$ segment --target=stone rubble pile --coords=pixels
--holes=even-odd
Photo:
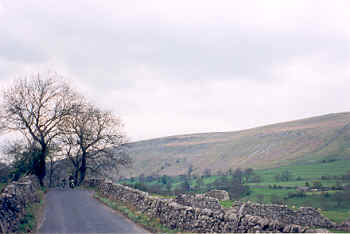
[[[255,211],[251,212],[252,204],[242,203],[239,208],[237,204],[232,209],[222,208],[216,198],[212,198],[206,195],[181,195],[174,199],[164,199],[151,196],[147,193],[125,186],[108,182],[96,181],[86,181],[86,186],[93,186],[97,187],[97,191],[107,198],[125,203],[131,205],[138,210],[148,215],[159,219],[162,224],[172,229],[176,229],[187,232],[207,233],[238,232],[295,232],[299,233],[308,232],[328,232],[324,229],[312,229],[310,226],[314,228],[322,228],[329,227],[329,223],[325,221],[315,222],[311,221],[308,225],[299,225],[295,223],[289,223],[283,222],[284,218],[280,218],[272,215],[268,216],[259,216]],[[323,220],[319,216],[316,220]],[[203,202],[199,202],[198,199],[203,199]],[[320,215],[315,213],[309,215]]]
[[[40,186],[38,180],[33,176],[28,176],[20,179],[19,181],[10,183],[1,191],[0,198],[0,233],[12,233],[17,232],[22,218],[25,216],[25,208],[29,205],[35,202],[40,202],[40,198],[38,196],[36,191],[38,190]]]

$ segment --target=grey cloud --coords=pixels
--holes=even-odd
[[[12,27],[18,27],[14,30],[23,30],[18,26],[21,21],[30,20],[34,26],[33,34],[40,34],[39,38],[33,43],[26,43],[28,38],[15,38],[6,40],[7,44],[2,45],[3,56],[9,60],[22,58],[20,62],[34,62],[56,57],[64,61],[71,70],[79,74],[89,71],[92,80],[97,79],[108,79],[106,74],[110,75],[114,74],[114,79],[120,82],[126,82],[122,77],[124,67],[130,67],[142,64],[169,74],[178,79],[220,79],[250,79],[266,81],[271,79],[267,68],[275,63],[284,63],[291,57],[322,53],[327,53],[332,61],[348,59],[349,55],[348,38],[344,37],[335,37],[333,32],[324,32],[320,29],[314,31],[270,32],[262,30],[248,31],[243,30],[240,25],[222,25],[218,22],[198,27],[183,27],[151,18],[134,20],[119,18],[109,18],[85,6],[80,11],[78,5],[73,4],[72,8],[66,13],[63,8],[53,9],[52,13],[44,8],[27,8]],[[6,36],[6,30],[2,30],[2,36]]]
[[[8,40],[5,39],[5,35],[4,35],[0,33],[0,38],[2,38],[0,44],[0,52],[1,50],[0,58],[4,60],[6,60],[10,62],[27,63],[36,63],[44,61],[48,60],[48,56],[44,51],[40,51],[40,49],[35,49],[30,45],[23,44],[21,41],[12,38]]]
[[[195,129],[215,129],[219,118],[218,113],[222,114],[227,121],[238,117],[226,106],[233,105],[240,105],[242,117],[237,122],[241,127],[254,112],[243,109],[247,106],[258,106],[271,115],[276,108],[284,105],[279,103],[285,101],[295,92],[284,87],[298,87],[287,74],[283,67],[296,58],[308,59],[314,56],[322,56],[322,61],[316,64],[308,63],[311,69],[319,69],[330,64],[335,64],[340,67],[346,67],[350,60],[349,34],[343,26],[331,23],[326,27],[314,20],[307,20],[302,24],[289,13],[285,28],[283,19],[279,22],[269,19],[262,24],[247,25],[245,20],[258,21],[266,14],[255,8],[256,20],[249,17],[225,20],[236,12],[228,10],[223,13],[223,17],[206,19],[206,13],[211,13],[210,6],[207,12],[191,11],[184,5],[175,9],[186,9],[185,19],[181,19],[182,12],[175,12],[168,18],[166,14],[158,14],[156,1],[141,4],[142,1],[134,1],[127,6],[118,1],[116,6],[100,8],[95,5],[106,3],[98,1],[6,1],[5,7],[0,12],[0,80],[6,79],[25,67],[46,65],[55,70],[63,67],[65,72],[79,83],[85,86],[87,91],[98,101],[108,103],[109,107],[118,106],[118,101],[126,102],[121,105],[136,127],[134,135],[150,136],[153,126],[141,134],[143,122],[142,115],[149,109],[150,126],[158,123],[152,123],[154,114],[159,110],[164,111],[164,123],[156,132],[171,131],[166,129],[167,120],[172,121],[170,111],[177,112],[183,121],[173,128],[181,129],[192,119],[207,119]],[[304,109],[312,109],[315,102],[313,98],[302,110],[294,107],[284,112],[298,112],[300,116],[309,116]],[[217,95],[223,92],[221,88],[203,88],[203,84],[210,86],[213,81],[227,85],[224,96]],[[257,92],[263,97],[264,103],[260,104],[253,98]],[[299,70],[296,74],[306,79],[315,79]],[[331,16],[324,15],[320,22],[333,22]],[[262,89],[278,93],[274,96],[264,95]],[[308,94],[302,92],[298,100],[306,100]],[[283,71],[277,74],[270,72],[280,66]],[[279,101],[280,89],[288,93]],[[281,87],[276,83],[284,81],[286,75],[286,85]],[[254,86],[252,93],[240,89],[248,89]],[[325,88],[309,92],[324,92]],[[324,107],[319,107],[316,113],[321,113]],[[219,11],[210,16],[221,16]],[[155,94],[159,91],[166,92],[159,96]],[[189,102],[187,109],[183,107],[185,102]],[[212,92],[209,100],[206,92]],[[139,87],[149,83],[150,87]],[[208,107],[202,102],[209,102]],[[221,130],[230,125],[223,125]],[[324,14],[316,12],[315,16]],[[193,1],[191,7],[196,8]],[[193,91],[197,92],[194,99]],[[224,104],[217,105],[224,100]],[[345,14],[342,19],[348,18]],[[194,19],[188,17],[192,14]]]
[[[328,54],[330,60],[335,62],[349,58],[348,38],[333,38],[331,34],[320,35],[307,33],[299,35],[293,33],[281,35],[272,33],[268,34],[261,32],[246,34],[228,33],[222,38],[210,38],[210,41],[206,41],[207,31],[195,31],[190,34],[177,34],[170,29],[166,30],[159,30],[155,28],[149,28],[145,29],[131,26],[128,32],[123,31],[101,32],[97,30],[92,31],[102,33],[97,36],[93,36],[74,45],[67,40],[65,46],[73,48],[71,56],[65,58],[75,67],[102,66],[115,70],[123,70],[123,66],[134,66],[138,64],[143,64],[166,73],[170,73],[178,79],[185,79],[190,78],[203,79],[214,76],[220,79],[246,79],[267,80],[271,79],[266,68],[277,62],[282,63],[287,62],[289,58],[296,56],[308,56],[312,54]],[[99,40],[100,36],[107,39]]]

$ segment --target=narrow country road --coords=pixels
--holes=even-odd
[[[92,197],[92,193],[84,190],[68,190],[64,191],[60,190],[52,190],[47,193],[46,198],[42,224],[39,228],[38,232],[41,233],[146,233],[147,231],[137,226],[130,221],[99,202]]]

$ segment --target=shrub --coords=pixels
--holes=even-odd
[[[301,198],[306,196],[305,192],[301,191],[296,191],[298,192],[289,192],[287,196],[289,198]]]

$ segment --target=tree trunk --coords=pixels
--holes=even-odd
[[[80,168],[80,176],[79,185],[84,181],[86,173],[86,152],[84,152],[82,156],[82,164]]]
[[[52,179],[53,181],[53,175],[54,169],[53,165],[54,167],[54,162],[52,158],[50,160],[50,164],[49,179],[49,187],[53,187],[53,183]]]
[[[79,168],[80,167],[76,168],[74,176],[74,185],[77,185],[78,181],[79,172]]]
[[[38,178],[41,186],[43,187],[44,185],[44,181],[43,181],[46,174],[46,165],[45,161],[47,153],[47,147],[46,145],[42,145],[42,148],[40,152],[38,152],[39,154],[37,160],[37,161],[35,164],[34,173]]]

